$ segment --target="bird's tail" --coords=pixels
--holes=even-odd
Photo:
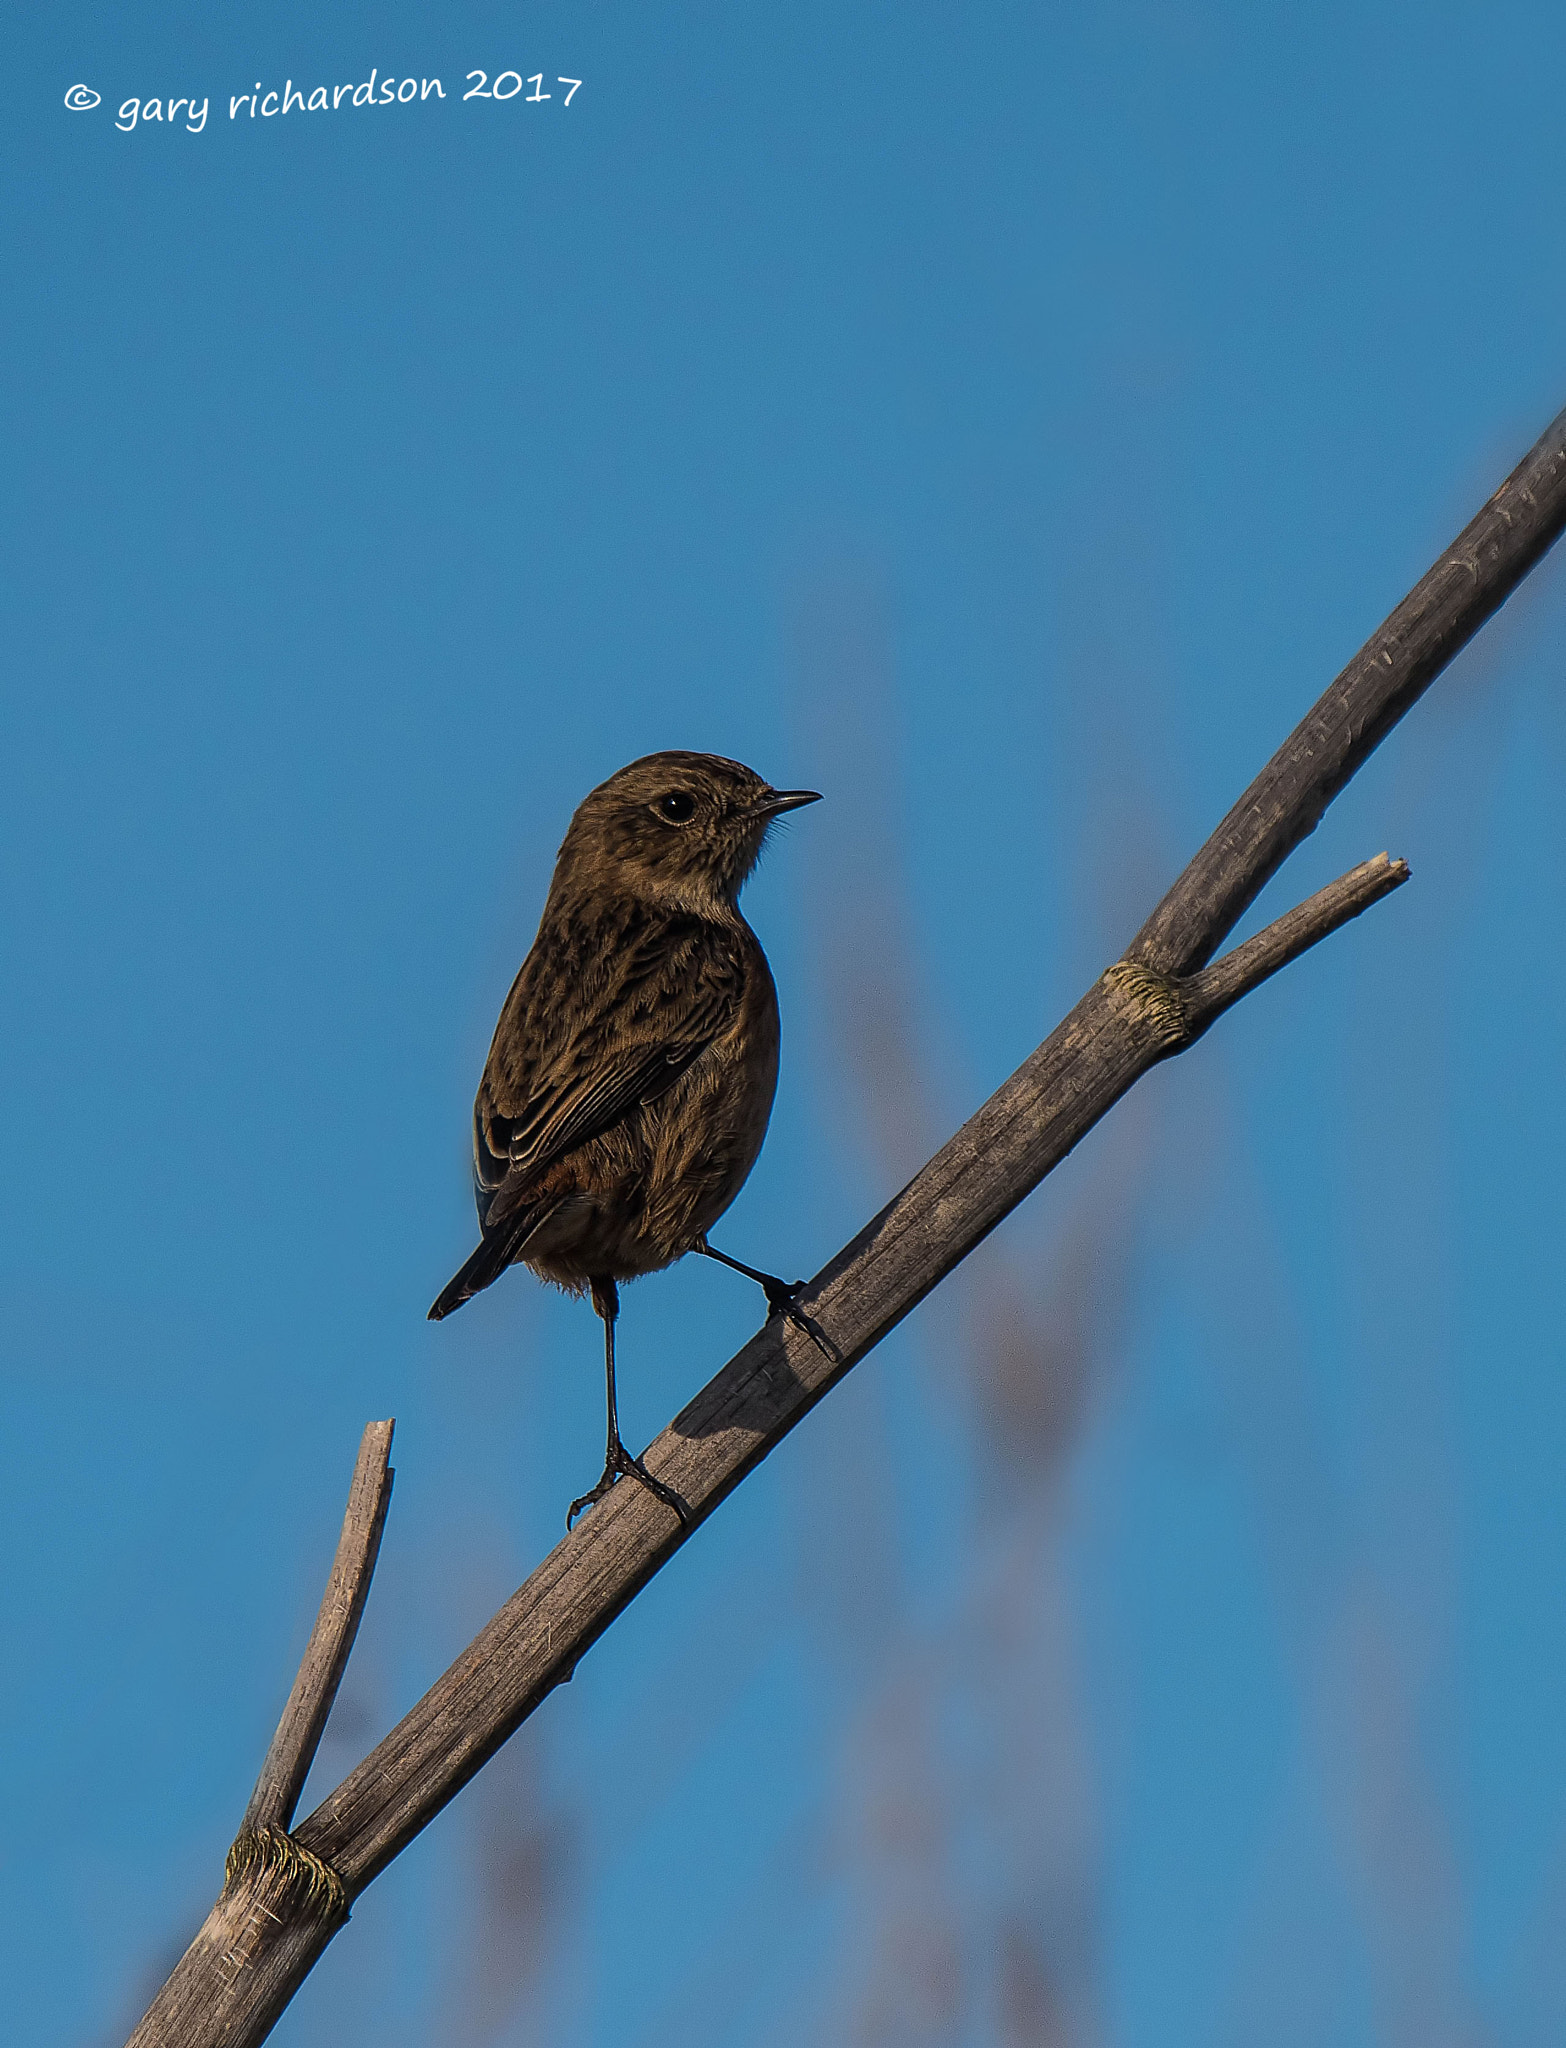
[[[502,1232],[485,1238],[441,1292],[428,1312],[428,1320],[439,1321],[491,1284],[511,1261],[513,1242],[510,1233]]]
[[[483,1241],[440,1293],[428,1312],[428,1320],[439,1322],[479,1291],[491,1284],[506,1263],[500,1255],[500,1247],[495,1241]]]
[[[509,1265],[523,1254],[528,1241],[559,1206],[558,1200],[535,1206],[520,1219],[514,1218],[500,1228],[485,1232],[480,1244],[438,1296],[428,1312],[428,1320],[439,1321],[492,1284]]]

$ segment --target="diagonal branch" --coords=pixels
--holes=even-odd
[[[698,1524],[843,1376],[1009,1212],[1148,1068],[1191,1044],[1221,1010],[1407,877],[1407,868],[1384,857],[1353,871],[1202,975],[1180,983],[1123,960],[1101,977],[1065,1022],[896,1198],[808,1287],[801,1304],[828,1340],[825,1350],[780,1318],[767,1324],[674,1421],[646,1452],[648,1468],[683,1496]],[[299,1830],[299,1840],[339,1871],[351,1894],[373,1879],[554,1687],[569,1679],[580,1656],[690,1533],[646,1489],[617,1489],[550,1555],[440,1680]]]
[[[1224,1008],[1407,877],[1406,867],[1383,856],[1356,869],[1209,968],[1205,964],[1264,884],[1388,731],[1566,527],[1566,412],[1315,706],[1163,899],[1125,956],[1097,980],[1053,1034],[807,1288],[803,1305],[830,1342],[830,1357],[786,1321],[769,1322],[705,1387],[648,1450],[645,1462],[704,1519],[810,1408],[1015,1207],[1149,1067],[1190,1045]],[[509,1737],[685,1540],[688,1531],[643,1488],[618,1487],[548,1557],[402,1721],[295,1832],[291,1841],[352,1897],[362,1890]],[[135,2037],[136,2048],[246,2048],[261,2041],[342,1921],[334,1915],[273,1914],[233,1968],[228,1932],[246,1907],[243,1878],[227,1889]]]

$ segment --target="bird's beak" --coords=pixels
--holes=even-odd
[[[770,818],[821,800],[821,793],[806,790],[774,791],[752,807],[752,815]]]

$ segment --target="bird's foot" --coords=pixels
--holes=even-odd
[[[788,1283],[774,1276],[762,1275],[760,1281],[766,1299],[769,1319],[781,1315],[803,1330],[808,1326],[796,1304],[807,1283],[803,1281]]]
[[[632,1477],[663,1503],[674,1511],[683,1525],[690,1526],[694,1518],[688,1505],[679,1494],[651,1474],[640,1459],[629,1453],[622,1444],[616,1443],[609,1450],[604,1471],[597,1485],[587,1494],[572,1502],[567,1515],[567,1529],[569,1534],[577,1517],[606,1496],[621,1477]]]
[[[831,1363],[840,1362],[820,1326],[799,1307],[799,1298],[808,1283],[804,1281],[788,1283],[774,1276],[758,1276],[763,1289],[768,1309],[768,1318],[781,1317],[809,1338]]]

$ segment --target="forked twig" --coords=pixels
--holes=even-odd
[[[780,1317],[763,1329],[707,1385],[646,1453],[646,1463],[704,1519],[826,1392],[1010,1212],[1149,1068],[1192,1043],[1227,1006],[1407,878],[1407,868],[1384,855],[1343,877],[1211,966],[1206,965],[1248,905],[1387,733],[1528,572],[1566,527],[1566,412],[1319,700],[1163,898],[1123,958],[1098,979],[1058,1028],[805,1290],[803,1305],[832,1341],[831,1359]],[[618,1487],[555,1549],[424,1697],[288,1840],[300,1861],[291,1875],[270,1861],[237,1873],[135,2034],[133,2048],[255,2048],[341,1924],[343,1910],[322,1910],[315,1875],[325,1870],[345,1903],[364,1888],[506,1740],[684,1541],[690,1529],[643,1488]]]
[[[369,1422],[362,1436],[337,1549],[310,1639],[239,1829],[227,1856],[224,1888],[199,1937],[210,1974],[210,1995],[201,2002],[206,2019],[215,2025],[224,2010],[241,2015],[249,2008],[254,1961],[276,1929],[292,1924],[334,1931],[348,1919],[349,1895],[338,1873],[289,1833],[289,1826],[323,1733],[357,1633],[378,1554],[394,1478],[389,1462],[394,1421]],[[160,2016],[160,1999],[137,2028],[133,2042],[191,2040]],[[220,2026],[205,2037],[215,2042],[233,2037]]]

